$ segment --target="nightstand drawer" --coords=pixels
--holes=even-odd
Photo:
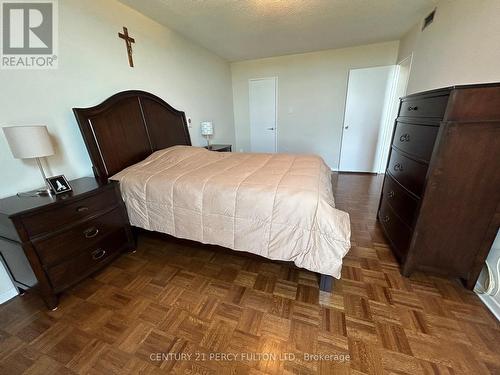
[[[109,212],[92,220],[86,221],[63,232],[54,235],[48,238],[32,242],[44,266],[48,266],[68,260],[70,257],[75,256],[96,244],[109,234],[127,225],[120,208],[117,208]]]
[[[53,231],[69,224],[92,216],[118,205],[117,195],[114,188],[107,188],[101,192],[78,200],[73,200],[67,205],[53,209],[48,208],[47,210],[31,215],[27,215],[22,218],[23,225],[30,237]]]
[[[58,292],[75,283],[94,272],[117,256],[122,248],[127,242],[127,236],[124,229],[120,229],[107,236],[98,243],[89,248],[73,259],[49,268],[47,272],[49,279],[55,291]]]

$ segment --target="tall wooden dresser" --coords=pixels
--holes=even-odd
[[[396,120],[389,159],[385,175],[378,213],[378,218],[396,256],[401,263],[403,275],[408,276],[416,270],[441,274],[462,279],[468,288],[473,288],[500,225],[500,83],[451,87],[414,94],[401,99],[398,116]]]

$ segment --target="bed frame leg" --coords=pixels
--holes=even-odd
[[[328,275],[320,274],[320,290],[323,291],[327,292],[331,292],[333,287],[333,277]]]

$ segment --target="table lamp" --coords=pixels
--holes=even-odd
[[[201,134],[206,138],[207,142],[207,148],[210,149],[210,138],[214,133],[213,123],[210,121],[204,121],[206,122],[201,122]]]
[[[35,159],[40,170],[46,188],[37,191],[37,195],[46,195],[50,194],[50,188],[46,180],[46,176],[41,163],[40,158],[52,155],[55,153],[48,131],[46,126],[12,126],[10,127],[3,127],[3,130],[14,158],[21,159]]]

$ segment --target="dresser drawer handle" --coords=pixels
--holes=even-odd
[[[87,229],[83,231],[84,237],[88,239],[96,237],[99,233],[99,229],[95,227],[92,227]]]
[[[388,196],[389,198],[393,198],[395,195],[394,191],[390,191],[388,194]]]
[[[406,133],[400,136],[400,142],[409,142],[410,140],[410,135],[407,133]]]
[[[408,111],[416,111],[418,110],[418,106],[409,106],[408,109]]]
[[[398,163],[396,163],[393,168],[396,171],[400,171],[400,172],[404,170],[402,169],[404,169],[402,164]]]
[[[106,255],[106,250],[100,249],[98,249],[92,252],[92,259],[94,260],[98,260],[102,258]]]
[[[382,221],[386,223],[390,221],[390,217],[386,215],[386,217],[385,215],[382,219]]]
[[[77,207],[76,211],[82,213],[80,212],[84,212],[88,211],[88,207],[84,206],[79,206],[81,207]]]

